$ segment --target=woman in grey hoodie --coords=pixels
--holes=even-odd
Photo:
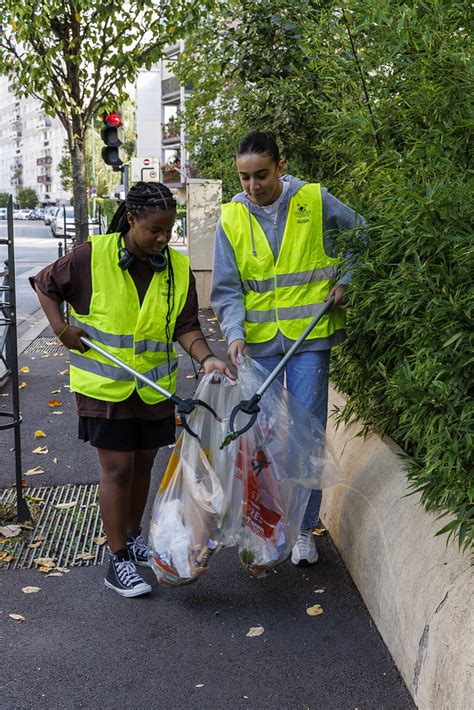
[[[334,237],[338,232],[363,226],[363,218],[328,192],[326,188],[284,174],[284,165],[273,133],[256,131],[247,135],[238,145],[236,163],[243,191],[234,196],[231,202],[223,206],[216,237],[213,270],[212,305],[228,344],[228,355],[235,366],[243,351],[269,370],[273,369],[316,314],[318,304],[330,297],[335,300],[330,312],[324,316],[285,367],[286,386],[294,397],[326,427],[328,404],[328,374],[331,348],[343,341],[345,318],[343,306],[351,272],[340,273],[343,261],[337,253]],[[318,521],[322,492],[313,490],[301,526],[301,532],[291,556],[293,564],[313,564],[319,559],[312,532]]]

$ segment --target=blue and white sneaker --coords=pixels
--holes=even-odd
[[[148,549],[140,529],[137,535],[128,534],[126,543],[130,556],[130,560],[136,565],[147,567],[151,567],[150,566]]]
[[[143,578],[137,573],[135,565],[129,558],[127,550],[122,550],[115,554],[111,554],[109,566],[104,582],[107,587],[114,590],[120,595],[124,597],[134,597],[143,595],[151,592],[151,586],[143,580]]]

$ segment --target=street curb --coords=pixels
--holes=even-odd
[[[469,556],[460,552],[455,542],[446,546],[446,538],[433,536],[447,521],[440,522],[421,508],[419,495],[410,493],[399,455],[403,451],[391,440],[372,433],[365,441],[360,435],[362,428],[358,421],[337,428],[331,416],[328,425],[328,436],[340,465],[344,482],[324,491],[321,517],[340,553],[358,589],[418,708],[422,710],[446,709],[469,710],[474,694],[474,620]],[[331,387],[330,394],[330,408],[344,406],[345,400]]]

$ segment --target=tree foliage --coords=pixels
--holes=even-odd
[[[179,70],[194,82],[195,90],[185,118],[194,160],[205,177],[223,177],[226,196],[237,190],[233,157],[237,140],[249,129],[274,128],[280,138],[291,171],[304,178],[323,182],[331,192],[363,214],[370,224],[369,239],[362,247],[357,234],[345,234],[341,242],[365,251],[350,293],[349,338],[336,356],[332,376],[349,399],[339,418],[344,421],[358,415],[369,427],[392,436],[407,452],[406,469],[412,491],[419,491],[425,509],[450,517],[442,532],[457,536],[461,546],[471,545],[474,538],[473,402],[470,393],[473,358],[472,312],[473,306],[472,280],[474,253],[472,242],[472,169],[469,127],[472,123],[469,7],[465,3],[449,0],[398,2],[394,0],[350,0],[343,6],[330,0],[306,3],[243,0],[226,4],[227,15],[213,9],[192,32]]]
[[[0,38],[0,71],[9,77],[18,95],[31,95],[39,98],[45,111],[58,116],[66,131],[72,166],[72,175],[77,231],[81,242],[87,238],[87,206],[84,149],[86,136],[95,113],[104,108],[117,109],[125,94],[127,82],[133,82],[140,66],[150,67],[161,56],[164,46],[174,34],[180,0],[168,0],[166,4],[157,3],[153,0],[132,1],[122,5],[107,0],[99,3],[88,0],[74,0],[66,4],[61,0],[45,0],[39,3],[34,0],[0,0],[0,14],[4,25]]]
[[[18,190],[17,199],[16,201],[20,207],[25,208],[35,208],[38,204],[39,200],[38,195],[35,189],[30,187],[20,187]]]

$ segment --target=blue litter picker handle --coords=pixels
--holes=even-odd
[[[183,427],[192,437],[199,438],[197,434],[191,429],[186,420],[186,416],[192,413],[196,406],[200,406],[206,408],[218,420],[217,414],[210,405],[199,399],[195,399],[189,398],[185,399],[181,398],[165,389],[144,375],[140,373],[86,337],[81,336],[80,340],[86,346],[102,355],[134,377],[158,392],[170,400],[177,406],[177,410]]]
[[[319,321],[331,308],[335,299],[331,297],[326,301],[322,303],[318,313],[306,328],[300,337],[294,343],[279,363],[271,372],[267,378],[250,400],[243,400],[233,408],[229,422],[229,432],[222,443],[220,447],[222,449],[248,430],[254,425],[260,410],[258,403],[265,392],[275,379],[291,357],[298,349]],[[249,415],[250,419],[241,429],[235,430],[234,426],[236,417],[239,411]]]

